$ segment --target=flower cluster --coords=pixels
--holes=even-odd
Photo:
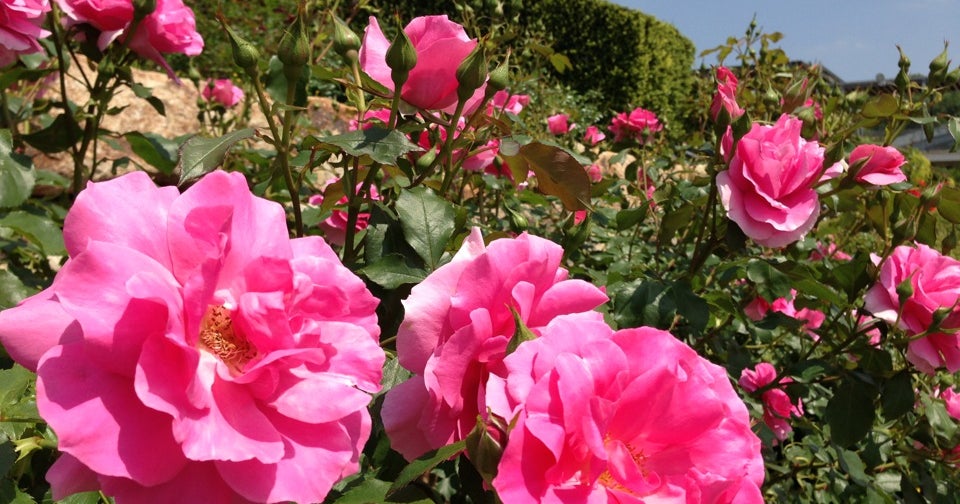
[[[654,133],[661,131],[663,127],[655,113],[649,110],[638,107],[628,113],[624,112],[618,113],[612,120],[610,130],[614,135],[614,142],[634,141],[642,144],[650,141]]]
[[[202,502],[320,502],[335,482],[358,470],[359,454],[372,428],[367,406],[380,384],[384,355],[378,344],[379,328],[375,311],[378,303],[360,279],[343,266],[328,245],[318,237],[289,240],[282,206],[252,195],[242,174],[213,171],[181,195],[175,188],[157,188],[144,173],[138,172],[89,186],[79,196],[66,218],[64,237],[70,257],[49,288],[0,315],[0,340],[13,358],[37,374],[37,407],[58,438],[62,455],[47,474],[55,498],[101,488],[122,503],[178,502],[185,495]]]
[[[763,421],[773,432],[777,440],[784,441],[792,430],[789,422],[790,418],[803,416],[803,407],[800,398],[794,403],[782,386],[793,381],[788,377],[784,377],[777,380],[777,373],[775,367],[769,363],[763,362],[758,364],[752,369],[744,369],[738,382],[747,392],[754,393],[759,391],[763,406]]]
[[[47,13],[51,8],[49,0],[0,0],[0,18],[3,22],[0,26],[0,68],[6,67],[14,63],[19,55],[41,52],[42,48],[37,40],[51,34],[40,27]]]

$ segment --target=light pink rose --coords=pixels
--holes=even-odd
[[[505,90],[501,90],[496,92],[490,101],[487,106],[487,115],[494,115],[494,111],[499,111],[518,115],[530,102],[530,95],[512,94]]]
[[[787,316],[803,322],[805,330],[815,341],[819,339],[819,335],[814,331],[821,326],[825,319],[825,314],[819,310],[806,308],[797,309],[794,304],[797,295],[797,291],[792,289],[789,298],[778,298],[771,303],[760,297],[753,300],[744,308],[745,314],[754,321],[762,320],[770,311],[781,313]]]
[[[557,113],[559,114],[552,115],[547,118],[548,129],[551,134],[558,136],[564,135],[570,131],[575,127],[575,124],[568,124],[569,116],[564,113]]]
[[[205,100],[215,102],[227,108],[232,107],[244,99],[244,93],[242,89],[234,85],[230,79],[218,79],[211,80],[203,88],[201,94]]]
[[[411,20],[404,29],[417,54],[417,65],[410,71],[408,79],[402,86],[401,97],[405,102],[416,108],[452,112],[458,102],[456,71],[458,67],[476,46],[477,41],[469,37],[462,26],[448,19],[447,15],[418,17]],[[359,59],[362,70],[388,89],[393,90],[394,86],[390,69],[386,62],[386,54],[391,42],[383,35],[376,17],[370,17],[361,45]],[[479,91],[482,97],[482,87]]]
[[[855,181],[875,186],[883,186],[906,181],[907,179],[901,168],[905,162],[905,158],[895,147],[864,144],[856,147],[849,156],[849,165],[854,166],[859,162],[863,163],[855,173]]]
[[[877,282],[865,294],[865,308],[879,318],[896,325],[912,336],[921,334],[931,329],[934,312],[941,308],[949,309],[949,313],[941,322],[939,330],[935,330],[920,338],[912,338],[908,346],[907,359],[922,371],[931,374],[938,368],[945,367],[951,374],[960,370],[960,335],[955,330],[960,327],[960,309],[957,305],[960,298],[960,261],[943,255],[922,243],[915,246],[898,246],[880,266]],[[913,293],[900,304],[897,288],[906,281]],[[874,256],[874,262],[878,263],[881,258]]]
[[[661,131],[663,126],[654,112],[638,107],[628,113],[622,112],[616,115],[612,120],[610,128],[611,132],[614,133],[614,142],[635,141],[642,144],[650,141],[654,133]]]
[[[798,398],[795,404],[781,387],[792,382],[790,377],[782,377],[773,387],[764,389],[760,395],[763,406],[763,416],[764,422],[773,432],[778,440],[784,441],[792,430],[789,421],[791,417],[800,417],[804,414],[801,400]],[[777,372],[773,365],[764,362],[758,364],[752,369],[743,369],[738,383],[748,392],[753,393],[772,384],[776,380]]]
[[[837,176],[842,168],[837,164],[824,171],[824,148],[814,141],[807,141],[801,137],[802,120],[783,114],[774,125],[754,124],[749,132],[740,139],[727,169],[717,174],[717,183],[722,203],[730,219],[737,223],[743,232],[759,244],[769,247],[783,247],[800,239],[813,228],[819,215],[819,198],[814,186],[819,182]]]
[[[586,143],[591,146],[594,146],[605,139],[606,135],[600,131],[596,125],[591,125],[586,128],[583,140]]]
[[[380,384],[384,355],[378,344],[377,301],[319,236],[289,240],[283,206],[252,195],[242,174],[214,171],[181,194],[173,187],[157,188],[144,172],[136,172],[105,182],[88,184],[65,218],[64,239],[69,258],[49,288],[0,314],[0,340],[14,360],[37,372],[37,406],[42,417],[57,434],[61,456],[47,474],[55,499],[100,487],[119,503],[232,502],[322,501],[335,481],[358,470],[358,459],[372,427],[367,406]]]
[[[713,98],[710,110],[710,115],[713,120],[717,120],[721,109],[726,110],[729,116],[731,121],[736,119],[743,115],[745,111],[739,106],[736,100],[736,92],[738,84],[738,80],[734,74],[726,67],[720,66],[716,68],[717,91]]]
[[[478,229],[473,229],[451,262],[439,268],[414,288],[404,303],[405,316],[397,335],[397,353],[400,364],[415,374],[412,378],[387,392],[382,412],[383,423],[394,448],[410,460],[428,451],[461,439],[474,428],[478,414],[486,411],[483,401],[487,376],[501,370],[508,343],[516,332],[511,307],[535,334],[557,315],[586,312],[588,317],[602,319],[602,314],[590,311],[608,299],[604,292],[585,281],[567,278],[567,271],[560,267],[563,251],[556,243],[524,233],[516,238],[495,240],[486,247]]]
[[[340,246],[345,244],[348,221],[348,211],[334,208],[329,217],[318,224],[327,242]],[[362,231],[368,227],[370,216],[369,212],[359,212],[356,220],[355,227],[356,232]],[[319,206],[323,204],[324,199],[322,194],[314,194],[308,200],[309,204]],[[369,188],[369,200],[379,200],[380,196],[376,188],[372,184]],[[342,207],[348,204],[349,200],[348,196],[344,195],[337,201],[337,205]],[[340,182],[339,177],[326,183],[324,187]],[[355,190],[359,192],[362,184],[357,184]]]
[[[47,12],[51,10],[49,0],[0,0],[0,68],[10,65],[16,61],[19,55],[43,52],[42,46],[38,43],[38,39],[48,36],[50,32],[41,28]]]
[[[503,359],[507,374],[491,376],[487,391],[487,403],[495,415],[516,423],[509,436],[493,485],[502,501],[514,504],[539,503],[624,503],[663,502],[760,503],[764,469],[760,441],[751,429],[748,412],[722,367],[711,363],[665,331],[645,327],[615,332],[600,319],[584,319],[582,315],[559,316],[541,330],[541,338],[521,344],[515,352]]]
[[[132,0],[56,0],[67,15],[69,25],[88,24],[101,32],[98,38],[98,46],[102,51],[114,40],[124,41],[129,36],[128,47],[140,56],[153,61],[163,67],[171,78],[176,79],[173,70],[166,61],[162,54],[176,53],[192,56],[202,53],[203,41],[201,36],[196,30],[194,12],[180,0],[157,0],[156,9],[137,24],[131,37],[129,32],[134,16]]]

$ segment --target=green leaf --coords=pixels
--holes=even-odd
[[[865,472],[866,466],[857,453],[849,450],[839,450],[839,461],[841,466],[855,483],[862,486],[866,486],[870,483],[870,479]]]
[[[96,491],[88,491],[90,492],[85,492],[74,494],[58,501],[57,504],[101,504],[100,492]]]
[[[406,241],[426,263],[430,271],[436,269],[455,228],[455,213],[451,204],[438,196],[428,189],[422,186],[402,192],[397,200],[396,208]]]
[[[388,491],[388,496],[407,485],[414,480],[433,468],[438,464],[465,450],[466,444],[465,439],[429,452],[413,461],[402,470],[390,487]]]
[[[132,150],[145,161],[152,166],[158,169],[162,174],[171,174],[177,165],[178,145],[174,142],[154,133],[131,132],[123,135],[130,145]]]
[[[829,402],[825,410],[825,415],[827,422],[831,429],[832,440],[839,445],[845,447],[853,445],[865,437],[870,431],[873,425],[875,414],[873,401],[875,394],[874,388],[852,377],[848,377],[838,388]]]
[[[209,138],[194,136],[186,140],[180,149],[178,167],[181,173],[179,183],[180,184],[201,176],[212,171],[222,163],[226,154],[233,145],[240,141],[255,136],[256,130],[251,128],[248,128],[233,132],[218,138]]]
[[[4,128],[0,133],[0,208],[18,206],[29,197],[35,183],[35,171],[29,158],[13,152],[12,145],[12,133]]]
[[[60,227],[48,218],[35,215],[22,211],[14,211],[0,219],[0,227],[10,228],[30,242],[41,248],[45,255],[50,256],[64,255],[66,252]]]
[[[792,286],[789,277],[767,262],[763,260],[753,260],[747,265],[746,270],[748,279],[756,284],[759,294],[768,301],[773,301],[779,298],[784,298],[790,295]]]
[[[657,238],[658,242],[661,246],[667,245],[671,242],[678,231],[689,226],[697,210],[695,206],[689,203],[685,203],[677,209],[670,212],[665,215],[661,223]]]
[[[867,118],[882,118],[891,116],[899,110],[899,106],[896,98],[889,94],[884,94],[875,97],[865,104],[862,111],[862,115]]]
[[[948,123],[948,130],[954,140],[954,144],[949,151],[954,152],[960,145],[960,117],[951,117]]]
[[[371,281],[387,289],[395,289],[406,284],[415,284],[419,283],[425,279],[428,272],[422,269],[408,265],[404,257],[399,254],[392,254],[381,257],[376,263],[368,264],[357,272],[367,277]]]
[[[65,113],[56,117],[50,125],[45,128],[33,133],[22,136],[23,140],[32,146],[45,153],[53,153],[65,151],[75,144],[81,139],[83,132],[71,115]]]
[[[359,479],[349,485],[344,493],[332,503],[337,504],[378,504],[387,502],[387,494],[391,487],[390,482],[380,480],[373,478]]]
[[[559,147],[547,145],[539,142],[533,142],[520,147],[519,152],[537,176],[538,185],[543,192],[560,198],[565,208],[571,211],[581,210],[589,208],[591,183],[583,165],[577,161],[574,157]]]
[[[510,308],[515,326],[514,334],[508,343],[507,350],[507,354],[512,354],[523,342],[535,340],[536,336],[524,323],[516,309],[512,305]]]
[[[886,420],[893,420],[900,417],[913,409],[916,399],[910,372],[902,371],[884,383],[881,394],[881,403],[883,415]]]
[[[939,197],[939,201],[937,204],[937,210],[945,219],[954,224],[960,224],[960,189],[945,186],[940,190]]]
[[[360,157],[365,155],[370,157],[373,161],[388,165],[395,165],[398,158],[410,152],[423,151],[421,147],[411,142],[405,134],[398,130],[374,126],[369,128],[357,130],[338,135],[316,138],[323,147],[332,146],[353,156]]]
[[[152,95],[152,89],[137,83],[133,83],[130,87],[136,96],[145,100],[162,116],[165,116],[165,105],[160,99]]]
[[[27,288],[18,277],[8,270],[0,270],[0,310],[14,306],[31,294],[30,289]]]
[[[617,212],[615,219],[616,225],[618,230],[623,230],[631,228],[643,221],[647,213],[649,206],[641,204],[640,206],[633,208],[628,208]]]
[[[383,373],[381,381],[381,391],[376,395],[381,395],[413,376],[411,372],[401,366],[397,358],[389,358],[384,365],[383,369]]]

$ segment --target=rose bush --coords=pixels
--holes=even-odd
[[[11,65],[20,54],[31,54],[43,51],[37,40],[47,36],[51,33],[41,27],[46,14],[51,9],[49,0],[0,0],[0,68]]]
[[[923,372],[932,373],[938,368],[945,368],[952,373],[960,370],[960,334],[956,333],[960,324],[960,261],[942,254],[922,243],[914,246],[899,246],[879,265],[879,275],[876,282],[865,294],[865,308],[877,317],[906,331],[911,337],[907,353],[908,360]],[[880,262],[880,257],[874,256],[876,262]]]
[[[378,345],[377,302],[358,277],[345,268],[329,247],[318,237],[289,240],[282,206],[251,195],[243,175],[212,172],[181,195],[175,188],[158,188],[142,172],[87,186],[66,217],[64,238],[70,257],[50,287],[15,308],[0,312],[0,340],[15,360],[37,373],[37,407],[58,438],[62,455],[47,474],[55,499],[100,487],[120,503],[175,502],[185,495],[204,502],[320,502],[337,480],[358,470],[359,453],[370,432],[369,395],[379,390],[384,354]]]
[[[765,476],[758,437],[751,431],[748,411],[732,386],[724,369],[711,363],[667,332],[645,327],[614,331],[600,319],[571,315],[557,317],[541,330],[541,338],[524,343],[504,359],[505,375],[491,377],[486,400],[494,413],[514,423],[493,485],[504,502],[519,503],[551,502],[584,503],[675,501],[680,502],[763,502],[759,489]]]
[[[730,219],[737,223],[743,232],[759,244],[769,247],[782,247],[798,240],[813,228],[820,213],[819,198],[814,186],[820,182],[841,174],[842,167],[838,164],[824,168],[824,148],[814,141],[807,141],[800,135],[803,122],[789,115],[782,115],[774,125],[755,124],[737,143],[728,168],[717,175],[717,185],[722,203]]]
[[[456,76],[457,68],[476,45],[477,41],[469,37],[461,25],[449,20],[446,15],[417,17],[409,22],[403,29],[409,38],[416,52],[416,63],[400,91],[401,98],[412,107],[428,110],[443,110],[452,112],[458,101],[457,94],[458,82]],[[387,64],[386,55],[390,42],[383,34],[376,17],[371,17],[365,30],[359,55],[361,68],[375,80],[390,90],[395,90],[390,68]]]
[[[604,292],[585,281],[567,278],[567,271],[560,266],[562,248],[548,240],[525,234],[513,239],[498,239],[486,246],[476,227],[465,240],[455,257],[416,286],[403,304],[406,314],[397,334],[397,359],[402,366],[415,374],[412,378],[387,392],[382,412],[383,422],[393,448],[409,459],[463,438],[475,425],[478,414],[485,412],[484,391],[488,375],[501,371],[508,344],[516,331],[513,312],[535,333],[557,316],[564,314],[589,312],[608,299]],[[590,312],[592,318],[601,318],[600,313]]]

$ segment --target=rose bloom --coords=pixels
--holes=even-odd
[[[240,102],[244,97],[244,93],[242,89],[232,83],[230,79],[218,79],[211,80],[203,88],[201,95],[205,100],[215,102],[227,108],[232,107]]]
[[[486,411],[483,401],[485,384],[489,375],[500,370],[507,347],[516,330],[511,308],[534,333],[560,314],[589,312],[589,317],[602,318],[600,313],[590,311],[608,299],[604,292],[585,281],[567,278],[567,271],[560,267],[563,251],[556,243],[524,233],[516,238],[495,240],[486,247],[479,231],[475,227],[451,262],[437,269],[415,287],[404,303],[405,317],[397,333],[397,354],[400,365],[414,373],[413,377],[387,392],[382,411],[383,422],[393,448],[411,460],[428,451],[462,439],[475,427],[478,414]]]
[[[906,181],[907,178],[900,168],[905,162],[905,158],[895,147],[864,144],[856,147],[849,156],[849,165],[854,166],[859,162],[863,163],[855,173],[855,181],[875,186],[882,186]]]
[[[759,297],[750,302],[744,309],[746,315],[752,320],[757,321],[761,320],[771,311],[781,313],[787,316],[803,322],[805,330],[815,341],[819,339],[819,335],[814,331],[821,326],[825,319],[825,314],[819,310],[806,308],[797,309],[794,304],[797,293],[797,291],[792,289],[789,298],[779,298],[770,303],[761,297]]]
[[[722,203],[730,219],[737,223],[745,234],[761,245],[769,247],[783,247],[800,239],[814,226],[819,215],[819,200],[814,185],[821,181],[836,177],[842,171],[842,165],[837,164],[823,171],[824,148],[814,141],[807,141],[800,136],[803,121],[783,114],[774,125],[754,124],[749,132],[741,138],[737,144],[728,169],[717,174],[717,183]]]
[[[881,263],[877,282],[865,294],[865,308],[879,318],[898,326],[911,336],[923,333],[931,329],[935,310],[946,308],[950,311],[941,322],[939,330],[935,330],[920,338],[912,338],[908,346],[907,359],[925,373],[933,374],[936,368],[945,367],[951,374],[960,370],[960,335],[955,330],[960,327],[960,309],[957,305],[960,298],[960,261],[943,255],[922,243],[915,246],[899,246]],[[906,281],[913,292],[900,304],[897,288]],[[874,262],[879,264],[880,258],[873,256]]]
[[[452,112],[458,103],[457,90],[459,85],[456,76],[457,68],[476,46],[477,41],[469,37],[461,25],[449,20],[446,15],[416,17],[404,29],[417,54],[417,62],[400,92],[402,100],[416,108]],[[394,87],[390,69],[386,62],[386,53],[391,43],[383,34],[376,17],[371,17],[365,31],[359,55],[361,69],[382,85],[393,91]],[[482,96],[483,86],[477,92]]]
[[[129,48],[140,56],[153,61],[163,67],[171,78],[176,79],[173,70],[166,61],[162,54],[176,53],[194,57],[203,50],[203,41],[201,36],[196,30],[194,12],[180,0],[157,0],[156,9],[141,21],[135,28],[132,36],[128,42]],[[132,0],[56,0],[67,16],[67,25],[88,24],[101,32],[98,38],[98,46],[102,51],[114,40],[125,40],[134,18],[133,4]]]
[[[358,470],[359,455],[372,427],[366,406],[380,386],[384,355],[378,344],[377,301],[319,236],[289,240],[283,206],[252,195],[242,174],[214,171],[181,194],[173,187],[157,188],[142,171],[86,186],[66,217],[63,237],[70,256],[49,288],[0,314],[0,340],[15,361],[37,373],[37,406],[42,417],[56,433],[61,455],[47,474],[55,499],[99,488],[121,503],[215,502],[321,502],[335,481]]]
[[[600,165],[595,163],[585,167],[587,173],[589,178],[592,183],[597,183],[601,181],[603,177],[602,169]]]
[[[722,367],[712,364],[667,332],[647,327],[614,331],[599,318],[587,319],[581,314],[558,317],[541,330],[541,338],[523,343],[503,361],[507,374],[491,376],[487,391],[487,403],[495,415],[516,423],[510,433],[493,485],[503,503],[630,503],[659,502],[762,503],[760,488],[765,475],[760,442],[751,429],[749,414]]]
[[[940,396],[944,401],[948,414],[956,420],[960,420],[960,392],[958,392],[953,388],[948,388],[943,390]]]
[[[777,385],[761,392],[761,400],[763,404],[763,421],[773,432],[779,441],[784,441],[792,430],[789,422],[790,416],[799,417],[804,414],[801,399],[798,399],[795,405],[781,386],[793,382],[788,376],[777,381]],[[748,392],[753,393],[773,383],[777,376],[777,372],[773,365],[764,362],[758,364],[752,369],[743,369],[738,383]]]
[[[13,64],[21,54],[30,54],[44,51],[42,46],[38,43],[37,39],[49,36],[50,32],[41,28],[47,12],[51,10],[49,0],[0,0],[0,68]]]
[[[743,115],[745,111],[740,107],[736,101],[736,92],[738,84],[738,80],[734,74],[726,67],[721,66],[716,68],[716,76],[718,83],[717,88],[717,92],[714,96],[710,109],[711,118],[716,121],[722,109],[726,111],[732,121]]]
[[[652,138],[652,134],[661,131],[663,126],[654,112],[638,107],[631,111],[630,113],[622,112],[618,114],[613,118],[610,129],[614,136],[614,142],[631,141],[636,141],[642,144],[647,142]]]
[[[568,123],[569,119],[568,115],[564,113],[560,113],[548,117],[547,119],[548,129],[551,134],[558,136],[564,135],[573,129],[576,125]]]
[[[596,125],[591,125],[586,128],[583,140],[586,143],[591,146],[594,146],[605,139],[606,135],[600,131]]]
[[[326,219],[318,224],[327,242],[341,246],[345,244],[347,226],[348,224],[348,212],[340,209],[333,209],[331,215]],[[370,215],[368,212],[359,212],[357,218],[354,228],[356,232],[362,231],[368,227]],[[308,200],[308,204],[319,206],[323,204],[324,199],[322,194],[314,194]],[[369,200],[379,200],[380,196],[376,188],[372,184],[369,188]],[[348,196],[344,195],[337,201],[337,205],[344,206],[349,202]],[[340,182],[339,177],[328,182],[324,187]],[[356,192],[360,190],[362,184],[357,184],[355,188]]]
[[[809,261],[819,261],[827,259],[840,260],[848,261],[852,259],[852,256],[840,250],[835,243],[830,243],[826,245],[819,241],[818,240],[816,249],[810,252]]]
[[[494,115],[494,111],[499,111],[518,115],[530,102],[530,95],[512,94],[505,90],[500,90],[494,94],[487,106],[487,115]]]

